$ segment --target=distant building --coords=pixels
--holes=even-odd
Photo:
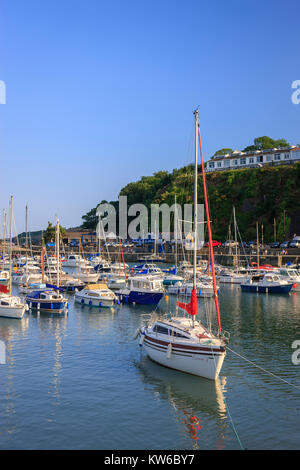
[[[210,172],[222,170],[248,168],[252,168],[261,167],[267,165],[291,164],[297,161],[300,161],[300,145],[292,146],[285,148],[277,148],[265,150],[249,151],[250,152],[235,151],[231,154],[219,155],[212,157],[206,164],[206,171]]]
[[[69,243],[72,241],[78,241],[79,243],[79,238],[83,244],[83,242],[95,242],[96,240],[96,233],[88,230],[84,230],[79,227],[77,227],[73,228],[67,229],[65,234],[63,238],[64,243]]]

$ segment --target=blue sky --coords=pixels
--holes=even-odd
[[[257,136],[268,135],[274,138],[286,138],[290,143],[299,144],[300,106],[291,103],[292,81],[300,79],[299,56],[299,2],[260,1],[171,1],[165,0],[146,2],[141,1],[63,0],[2,0],[0,8],[0,79],[5,81],[7,89],[7,103],[0,106],[0,150],[1,156],[0,191],[2,207],[7,207],[10,194],[14,195],[15,218],[18,231],[23,231],[25,223],[25,203],[29,206],[29,225],[32,230],[43,228],[58,215],[62,224],[67,227],[79,225],[83,214],[103,199],[116,199],[121,188],[128,183],[156,171],[177,168],[192,161],[192,143],[193,109],[199,105],[205,159],[221,147],[244,148]]]

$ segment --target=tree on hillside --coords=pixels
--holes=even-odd
[[[54,242],[55,240],[55,235],[56,227],[52,225],[52,223],[48,221],[48,225],[46,230],[44,233],[44,239],[45,243]],[[60,234],[61,238],[64,237],[65,233],[66,233],[66,229],[60,225]]]
[[[267,136],[261,136],[263,137],[258,137],[254,139],[254,145],[247,146],[244,150],[245,151],[268,150],[266,149],[269,149],[283,147],[287,147],[290,145],[286,140],[282,138],[282,139],[275,140]]]
[[[96,207],[92,209],[84,215],[82,217],[83,221],[84,221],[81,226],[84,229],[95,231],[98,223],[98,217],[96,214],[97,208],[99,204],[106,204],[106,203],[110,204],[115,207],[116,213],[116,223],[118,228],[119,213],[118,215],[118,213],[119,201],[111,201],[109,202],[105,200],[102,200]]]
[[[229,154],[233,153],[233,149],[229,148],[223,148],[215,152],[214,156]]]
[[[82,218],[84,222],[82,224],[82,228],[87,229],[95,229],[96,226],[98,221],[98,217],[96,215],[96,207],[92,209],[84,215],[83,214]]]

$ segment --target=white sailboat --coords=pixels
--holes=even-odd
[[[198,110],[194,111],[195,119],[195,174],[194,197],[194,239],[193,268],[194,272],[193,279],[193,288],[189,304],[177,302],[178,307],[190,314],[189,318],[182,316],[174,317],[165,320],[151,319],[137,331],[136,335],[139,339],[139,343],[144,347],[147,354],[151,359],[162,365],[181,371],[214,380],[218,377],[226,354],[226,343],[224,334],[222,334],[214,265],[214,261],[208,204],[207,199],[204,167],[198,120]],[[197,318],[198,309],[196,292],[197,276],[196,270],[197,258],[197,183],[198,151],[197,140],[199,135],[205,202],[209,239],[209,245],[211,260],[215,303],[218,322],[218,334],[214,335],[211,330],[205,328]]]
[[[12,212],[13,198],[11,195],[10,206],[10,239],[9,262],[9,268],[10,272],[9,283],[9,293],[0,293],[0,316],[10,318],[18,318],[18,319],[22,318],[27,308],[25,304],[22,303],[19,297],[12,295],[11,273],[12,265]]]

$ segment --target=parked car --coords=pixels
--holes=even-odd
[[[239,242],[231,241],[227,241],[223,243],[222,246],[227,247],[235,247],[238,243]]]
[[[289,241],[285,241],[281,242],[279,247],[282,248],[286,249],[287,248],[289,247]]]
[[[291,249],[292,248],[300,248],[300,236],[296,236],[298,237],[293,238],[289,245]]]
[[[223,245],[220,243],[222,242],[220,242],[213,240],[212,241],[212,246],[215,247]],[[207,241],[204,245],[204,247],[208,247],[209,245],[209,244]]]
[[[275,241],[271,243],[270,244],[270,248],[279,248],[280,246],[280,242],[276,241]]]

